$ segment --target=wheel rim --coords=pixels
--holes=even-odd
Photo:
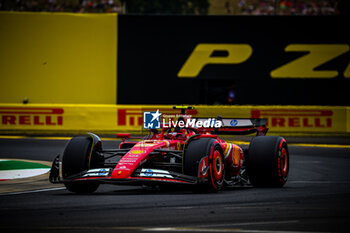
[[[283,177],[286,177],[288,173],[288,156],[287,152],[285,148],[282,148],[281,153],[280,166],[282,173]]]
[[[215,151],[214,153],[213,164],[214,175],[216,182],[220,182],[222,177],[223,171],[223,165],[221,155],[219,151]]]

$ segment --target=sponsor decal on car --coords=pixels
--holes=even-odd
[[[138,146],[143,147],[152,147],[158,144],[150,143],[141,143],[139,144],[138,145]]]
[[[96,169],[91,169],[87,171],[88,172],[81,177],[95,177],[95,176],[99,177],[104,176],[108,176],[110,172],[110,168],[100,168]]]
[[[140,177],[147,177],[164,178],[174,178],[168,171],[156,169],[142,169],[140,175]]]
[[[141,154],[147,152],[143,150],[132,150],[128,153],[131,154]]]

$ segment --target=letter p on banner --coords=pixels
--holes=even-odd
[[[249,44],[198,44],[193,51],[181,69],[178,73],[178,78],[193,78],[197,77],[202,69],[208,64],[238,64],[246,61],[251,55],[253,50]],[[224,51],[229,54],[226,56],[210,56],[216,51],[220,51],[220,52]]]

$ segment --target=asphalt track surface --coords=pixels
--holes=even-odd
[[[19,193],[0,194],[0,232],[117,232],[253,232],[350,232],[350,148],[290,146],[291,167],[289,179],[286,185],[281,189],[238,187],[228,189],[215,193],[194,193],[190,190],[183,189],[163,190],[129,186],[102,185],[96,193],[88,195],[78,195],[70,193],[62,188]],[[62,152],[67,141],[64,140],[12,139],[0,139],[0,158],[14,158],[50,161],[58,154]],[[107,148],[114,148],[119,141],[105,141],[102,145]]]

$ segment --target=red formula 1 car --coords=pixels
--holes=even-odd
[[[161,125],[160,131],[153,129],[149,130],[150,134],[139,141],[128,140],[131,134],[116,134],[123,140],[117,149],[103,149],[101,141],[99,137],[91,133],[86,136],[73,137],[68,143],[62,156],[58,155],[53,162],[50,174],[50,183],[63,183],[69,191],[79,193],[92,193],[102,184],[136,185],[173,184],[192,185],[197,189],[211,191],[220,190],[223,186],[244,185],[250,185],[262,187],[281,187],[286,183],[289,169],[289,155],[286,141],[282,137],[274,136],[265,136],[267,131],[265,119],[233,119],[211,118],[212,120],[221,122],[219,128],[214,128],[212,123],[206,125],[210,127],[204,127],[204,119],[191,119],[183,117],[186,109],[182,108],[178,121],[183,124],[166,123]],[[253,138],[248,148],[244,149],[239,146],[221,139],[216,135],[225,134],[249,134],[255,132],[257,136]],[[186,126],[188,120],[194,127]]]

